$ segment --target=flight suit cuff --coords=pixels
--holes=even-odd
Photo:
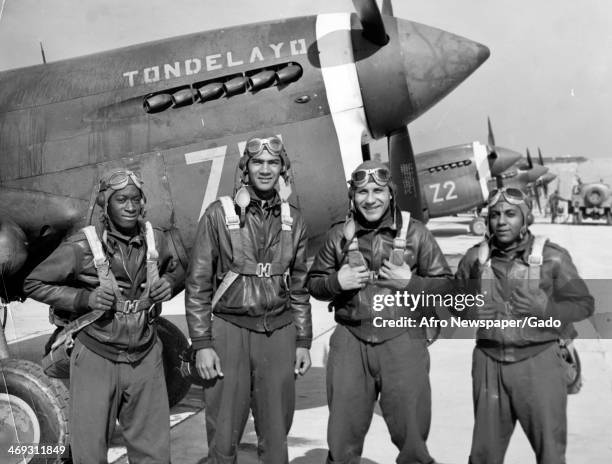
[[[196,339],[192,339],[192,346],[195,351],[202,349],[213,348],[213,340],[210,338],[200,338]]]
[[[85,289],[81,289],[78,293],[75,299],[74,306],[75,312],[82,313],[87,311],[89,307],[88,304],[91,291]]]
[[[338,272],[334,272],[336,273],[331,274],[328,279],[327,282],[328,291],[329,291],[331,295],[337,295],[341,293],[343,291],[338,279]]]
[[[296,340],[296,348],[304,348],[309,349],[311,348],[312,340],[308,339],[300,339]]]

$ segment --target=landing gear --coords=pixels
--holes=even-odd
[[[68,457],[69,435],[68,421],[69,417],[69,392],[60,380],[52,379],[45,375],[40,365],[29,361],[14,359],[2,359],[0,363],[0,456],[6,464],[29,462],[36,456],[10,455],[4,456],[10,446],[20,443],[58,447],[58,453],[53,451],[54,457],[60,462],[59,456]],[[59,446],[64,448],[63,454],[59,454]]]
[[[582,224],[582,213],[578,210],[573,213],[573,219],[572,223],[577,225]]]
[[[191,385],[190,381],[181,375],[180,369],[182,360],[181,355],[189,346],[188,341],[178,327],[163,317],[158,317],[155,322],[157,329],[157,333],[163,345],[163,351],[162,353],[165,375],[168,397],[170,407],[174,406],[182,400],[189,390]]]
[[[29,361],[10,358],[4,330],[8,305],[0,300],[0,461],[8,464],[30,462],[37,456],[18,454],[8,454],[11,445],[20,444],[52,446],[58,448],[53,450],[54,456],[49,462],[60,462],[60,455],[68,457],[69,435],[68,421],[69,415],[69,392],[62,382],[45,375],[41,366]],[[63,454],[59,451],[63,447]]]
[[[477,217],[471,222],[469,227],[470,231],[470,233],[474,235],[481,236],[485,234],[487,226],[486,225],[485,219],[481,217]]]

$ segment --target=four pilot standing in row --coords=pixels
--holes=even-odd
[[[465,254],[454,280],[440,248],[428,229],[396,206],[394,185],[387,165],[366,160],[352,172],[349,191],[350,209],[346,221],[332,226],[308,273],[306,263],[306,226],[298,210],[288,202],[291,191],[291,163],[281,139],[273,135],[263,134],[249,139],[240,161],[234,198],[223,197],[211,204],[200,220],[185,284],[187,321],[195,355],[195,367],[205,383],[206,429],[210,463],[237,463],[237,450],[251,409],[254,417],[260,463],[283,464],[288,462],[287,438],[295,410],[295,378],[309,369],[312,332],[309,295],[329,301],[338,325],[331,337],[327,373],[329,463],[358,464],[377,400],[398,453],[396,463],[434,463],[426,445],[431,419],[428,347],[430,335],[421,328],[375,327],[374,317],[399,318],[406,308],[391,306],[378,314],[373,307],[373,297],[407,291],[413,293],[471,292],[486,295],[486,305],[470,314],[489,320],[555,317],[563,322],[559,329],[479,329],[474,353],[473,378],[475,422],[470,464],[501,464],[517,419],[524,428],[540,464],[565,463],[567,393],[562,346],[577,335],[571,324],[593,313],[593,299],[565,250],[528,232],[532,221],[530,200],[521,192],[510,188],[492,192],[488,202],[488,233],[485,241]],[[179,289],[183,270],[169,250],[164,234],[143,221],[145,199],[142,183],[136,174],[122,169],[102,178],[98,203],[102,209],[102,227],[73,235],[32,272],[24,286],[29,295],[71,319],[97,310],[100,316],[80,331],[71,355],[71,435],[73,462],[83,464],[104,462],[116,418],[123,428],[130,463],[169,463],[168,405],[161,358],[161,345],[150,322],[156,316],[155,305],[170,298]],[[414,307],[414,318],[435,316],[435,307]]]

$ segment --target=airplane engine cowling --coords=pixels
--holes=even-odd
[[[22,229],[15,223],[8,219],[0,219],[0,276],[4,278],[13,275],[19,271],[26,261],[27,255],[27,241],[26,236]]]

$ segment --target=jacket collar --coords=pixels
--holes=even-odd
[[[490,239],[491,256],[496,256],[509,259],[521,258],[526,263],[528,263],[528,259],[532,246],[534,236],[528,231],[526,235],[521,239],[508,247],[504,248],[500,248],[494,239]]]
[[[393,231],[395,230],[392,216],[390,212],[390,208],[388,208],[383,215],[380,220],[375,223],[371,223],[366,221],[363,217],[358,211],[355,213],[356,225],[356,233],[363,231],[381,231],[386,230]]]
[[[120,242],[129,246],[134,246],[138,247],[142,245],[145,240],[144,233],[144,229],[140,223],[137,224],[138,231],[136,234],[131,236],[124,234],[117,229],[111,221],[109,221],[110,224],[107,230],[106,241],[110,249],[114,251],[118,242]]]

